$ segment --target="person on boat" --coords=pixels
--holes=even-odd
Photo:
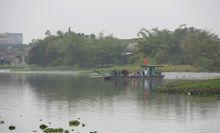
[[[128,76],[129,72],[127,70],[123,70],[121,71],[122,75],[123,76],[125,77]]]
[[[138,72],[136,73],[138,77],[141,77],[141,72],[140,71],[136,71]]]
[[[144,76],[147,76],[148,74],[148,70],[144,70]]]
[[[143,69],[142,74],[142,76],[145,76],[145,73]]]

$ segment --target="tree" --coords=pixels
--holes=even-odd
[[[170,31],[166,29],[158,30],[158,28],[154,28],[151,30],[147,30],[143,28],[137,33],[139,37],[137,43],[139,44],[136,46],[135,53],[130,59],[138,61],[142,59],[146,56],[152,60],[159,64],[186,64],[200,66],[210,70],[218,70],[219,72],[220,66],[220,51],[220,41],[219,37],[215,34],[208,31],[199,29],[192,27],[186,27],[186,25],[181,25],[173,31]]]
[[[45,34],[47,37],[51,36],[51,33],[48,29],[45,33]]]

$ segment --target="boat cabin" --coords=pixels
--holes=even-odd
[[[160,69],[159,71],[159,67],[164,67],[161,65],[144,65],[140,66],[142,67],[144,73],[144,77],[151,78],[163,78],[164,76],[163,74],[162,76]]]

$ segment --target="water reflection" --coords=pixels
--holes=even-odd
[[[35,129],[37,129],[40,123],[39,119],[42,118],[46,122],[51,122],[53,126],[61,126],[67,128],[65,123],[69,120],[77,116],[84,120],[87,126],[81,132],[87,132],[93,129],[107,133],[117,132],[115,133],[128,132],[181,132],[219,132],[220,130],[218,125],[220,121],[220,103],[218,100],[211,98],[204,98],[176,95],[156,94],[151,92],[151,90],[155,89],[158,85],[163,84],[164,80],[113,80],[107,81],[97,78],[76,77],[71,75],[19,74],[0,74],[0,115],[6,122],[14,124],[17,127],[16,132],[30,132]],[[0,126],[0,132],[8,132],[8,129],[6,125]],[[22,118],[18,117],[22,114]]]
[[[136,90],[135,89],[139,91],[141,90],[143,93],[143,98],[145,102],[148,100],[150,93],[152,90],[157,89],[158,86],[162,85],[163,81],[163,79],[119,79],[115,80],[110,80],[105,82],[111,82],[109,83],[113,84],[114,88],[121,88],[128,89],[132,89]]]
[[[54,95],[57,94],[56,99],[65,99],[72,100],[82,98],[94,97],[99,96],[113,97],[114,95],[118,95],[123,94],[125,90],[132,89],[139,89],[143,90],[148,93],[151,90],[162,84],[162,80],[141,80],[129,79],[125,79],[106,81],[101,79],[95,78],[78,77],[70,76],[61,76],[63,75],[58,76],[50,75],[51,76],[40,75],[36,76],[30,75],[26,77],[27,81],[26,82],[36,91],[37,95],[45,95],[45,98],[49,98]]]
[[[141,88],[143,88],[147,90],[151,90],[155,89],[163,83],[163,79],[117,79],[113,80],[105,81],[106,83],[109,82],[112,84],[114,84],[115,87],[124,88],[128,88],[128,87],[136,89]]]

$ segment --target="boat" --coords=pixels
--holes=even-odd
[[[164,66],[160,65],[142,65],[141,68],[143,68],[139,71],[134,73],[130,73],[126,70],[116,71],[117,70],[112,71],[112,73],[104,75],[103,76],[104,79],[107,80],[113,79],[126,78],[132,78],[139,79],[137,78],[148,79],[160,79],[164,77],[164,76],[161,72],[159,68]]]

